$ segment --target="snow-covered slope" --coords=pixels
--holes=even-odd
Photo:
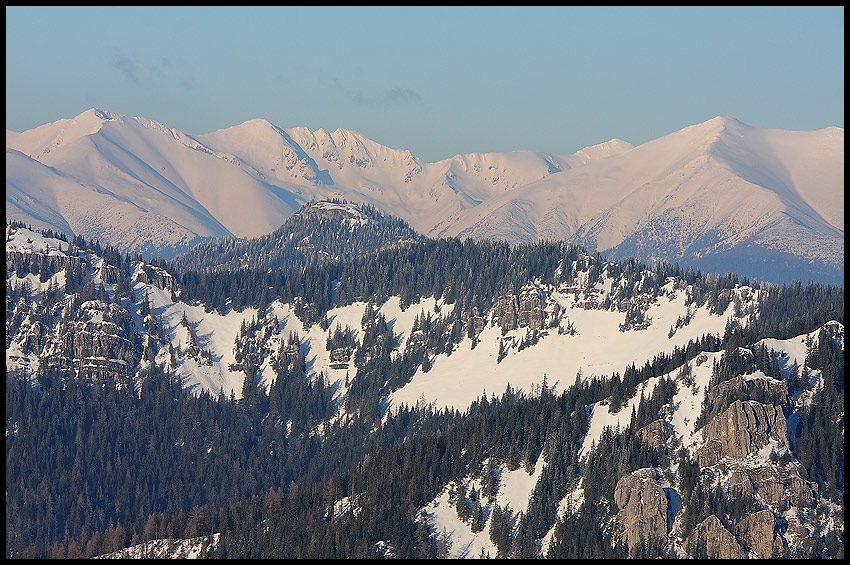
[[[483,473],[471,475],[462,480],[445,486],[436,498],[420,509],[419,516],[447,548],[449,558],[476,558],[483,556],[495,557],[498,550],[490,536],[493,508],[510,509],[515,528],[517,518],[528,511],[529,498],[546,465],[545,457],[540,456],[532,469],[510,469],[503,464],[495,468],[499,487],[492,497],[480,496],[484,528],[473,528],[472,520],[461,520],[457,507],[458,486],[481,493]],[[641,384],[634,395],[613,411],[607,400],[588,406],[589,428],[580,454],[584,459],[599,441],[605,429],[626,430],[642,398],[649,398],[662,377],[676,383],[676,392],[671,402],[662,408],[660,420],[669,431],[667,446],[684,448],[694,458],[705,442],[702,436],[703,429],[695,427],[708,394],[713,365],[723,356],[722,352],[702,352],[685,366],[651,378]],[[809,485],[799,477],[798,464],[795,459],[786,471],[770,456],[789,451],[787,445],[772,439],[759,451],[741,459],[724,458],[723,464],[704,469],[713,484],[721,485],[728,493],[733,487],[735,472],[767,473],[771,477],[788,474],[801,485]],[[755,344],[776,352],[783,379],[791,378],[793,366],[802,367],[806,363],[807,343],[816,348],[820,330],[787,339],[765,339]],[[790,548],[801,545],[792,532],[805,531],[804,526],[812,527],[807,518],[811,508],[773,501],[765,485],[765,495],[758,494],[759,505],[783,518],[785,526],[782,532]],[[683,499],[688,499],[688,493],[677,493],[678,469],[674,466],[662,482],[670,502],[670,519],[674,525],[681,521]],[[581,504],[583,488],[579,486],[560,501],[557,512],[559,519],[569,512],[575,512]],[[774,386],[781,388],[784,383],[757,370],[745,376],[747,381],[765,381],[767,387]],[[835,320],[823,325],[843,349],[844,326]],[[803,393],[807,398],[822,385],[821,371],[813,370],[810,375],[809,389]],[[669,535],[672,546],[680,549],[686,544],[677,535],[678,529],[674,526]],[[545,556],[552,540],[553,528],[542,540],[541,550]],[[767,556],[756,552],[754,545],[748,556],[755,558]],[[795,409],[788,418],[799,418]],[[802,399],[797,404],[798,409],[806,401]]]
[[[7,373],[36,375],[40,367],[57,367],[99,379],[115,374],[122,387],[151,362],[178,376],[189,390],[239,396],[248,370],[243,363],[245,351],[254,356],[258,384],[271,389],[284,358],[302,356],[303,377],[330,390],[328,417],[307,431],[320,435],[329,427],[355,418],[346,401],[358,385],[384,373],[358,360],[358,354],[371,355],[365,339],[376,318],[383,317],[393,333],[386,346],[393,361],[405,356],[427,332],[416,327],[426,318],[449,318],[463,306],[430,296],[420,297],[404,307],[399,296],[382,296],[331,307],[317,324],[298,317],[298,305],[275,300],[262,309],[208,311],[202,305],[175,300],[182,291],[162,268],[117,257],[26,228],[7,225]],[[493,298],[480,320],[468,317],[468,332],[437,353],[424,346],[428,362],[416,362],[409,380],[382,387],[379,405],[386,415],[405,406],[464,411],[483,396],[499,395],[509,387],[516,395],[536,398],[568,391],[573,384],[598,377],[603,381],[630,365],[651,367],[654,355],[679,349],[709,334],[719,337],[730,324],[749,325],[769,291],[729,282],[711,298],[696,299],[705,290],[674,276],[656,278],[641,266],[631,270],[612,262],[591,263],[577,260],[570,276],[551,284],[530,279],[519,291]],[[792,391],[793,376],[824,335],[836,340],[843,354],[843,324],[832,320],[817,331],[784,339],[767,338],[745,347],[695,352],[686,365],[653,373],[618,402],[596,396],[587,406],[588,428],[575,451],[582,458],[592,457],[607,428],[626,429],[641,401],[671,382],[675,384],[653,423],[664,432],[656,435],[671,454],[683,447],[689,457],[701,458],[707,445],[704,409],[729,383],[711,380],[720,373],[714,369],[730,351],[754,359],[753,350],[760,346],[778,353],[775,371],[752,366],[734,377],[767,393],[779,389],[782,404],[789,406],[787,430],[824,381],[822,370],[805,371],[810,379]],[[449,557],[495,556],[497,549],[489,534],[494,514],[509,508],[514,524],[530,507],[529,497],[540,479],[555,466],[542,455],[517,467],[494,461],[498,486],[487,490],[479,471],[436,486],[433,498],[419,504],[415,515],[445,542]],[[776,465],[774,458],[791,453],[780,436],[741,456],[700,464],[711,471],[710,482],[730,491],[732,475],[725,463],[757,478],[769,471],[783,472],[780,478],[806,494],[810,484],[800,477],[798,461]],[[783,539],[814,530],[803,504],[784,505],[785,489],[775,498],[759,485],[757,501],[790,526]],[[686,545],[678,530],[685,493],[677,493],[679,468],[672,462],[657,483],[670,498],[670,522],[663,534],[677,551]],[[480,520],[474,523],[457,515],[460,489],[479,502]],[[584,487],[573,484],[556,506],[559,517],[580,507]],[[353,334],[348,355],[340,356],[331,339],[336,328],[348,328]],[[172,551],[167,541],[154,541],[125,553],[129,556]],[[172,543],[183,556],[198,556],[198,539]],[[354,496],[338,500],[336,515],[358,511]],[[125,295],[117,271],[124,265],[130,277]],[[508,324],[504,304],[515,304],[516,323]],[[555,536],[554,528],[541,539],[544,554]],[[76,264],[87,281],[73,284]],[[639,307],[641,322],[629,317]],[[343,206],[324,202],[319,208]]]
[[[775,280],[777,272],[768,273],[757,265],[732,265],[748,255],[790,254],[805,264],[821,264],[836,272],[843,269],[843,129],[832,128],[811,132],[792,132],[754,128],[731,118],[719,117],[644,144],[629,151],[559,173],[493,199],[463,214],[446,234],[477,238],[500,237],[515,241],[563,238],[619,257],[636,256],[646,260],[665,259],[723,271],[722,262],[711,260],[735,250],[727,269]],[[795,265],[798,276],[807,271]]]
[[[235,155],[243,163],[248,163],[271,183],[290,186],[298,198],[323,198],[341,196],[350,200],[369,203],[387,212],[407,220],[422,233],[432,233],[437,224],[493,196],[522,186],[551,174],[631,147],[623,141],[586,149],[580,154],[564,158],[530,151],[506,153],[460,155],[434,163],[424,163],[407,151],[385,147],[353,131],[338,129],[330,133],[322,129],[314,131],[302,127],[283,130],[259,118],[236,126],[196,137],[201,142],[217,151]]]
[[[541,387],[545,377],[547,386],[556,391],[562,391],[574,383],[578,374],[584,379],[620,372],[631,362],[641,366],[659,352],[659,346],[668,352],[706,334],[722,335],[726,322],[732,314],[731,307],[721,315],[710,314],[707,308],[697,309],[689,325],[668,337],[669,330],[687,311],[685,290],[671,291],[670,296],[653,304],[646,313],[653,323],[645,330],[621,332],[618,326],[624,321],[622,312],[582,308],[580,295],[575,294],[575,288],[548,289],[547,308],[551,312],[556,303],[563,309],[564,317],[558,327],[570,326],[575,333],[558,332],[556,328],[548,332],[533,346],[520,349],[519,344],[532,332],[527,328],[517,328],[503,333],[498,325],[487,325],[478,337],[479,342],[473,349],[471,340],[464,340],[451,356],[437,357],[429,373],[418,372],[412,381],[390,395],[391,406],[413,405],[422,398],[437,408],[455,408],[461,411],[483,394],[500,396],[508,385],[528,391]],[[499,348],[504,341],[508,353],[499,361]],[[604,292],[605,285],[597,283],[597,288]]]
[[[100,240],[125,249],[151,251],[168,258],[200,239],[229,236],[254,237],[271,232],[306,201],[336,198],[365,203],[404,219],[424,235],[531,242],[543,239],[565,239],[615,256],[678,261],[721,272],[732,271],[769,280],[843,281],[844,128],[797,132],[756,128],[727,117],[718,117],[635,147],[616,139],[562,157],[533,151],[460,155],[434,163],[424,163],[408,151],[385,147],[353,131],[278,127],[260,118],[207,134],[191,136],[153,121],[94,109],[21,133],[7,131],[7,218]]]
[[[543,319],[539,328],[523,326],[503,330],[493,311],[484,314],[483,326],[473,341],[468,335],[451,347],[451,354],[429,354],[430,369],[418,368],[407,383],[388,394],[387,409],[392,410],[424,402],[436,408],[454,408],[462,411],[483,395],[501,395],[507,386],[526,391],[539,390],[544,380],[551,391],[562,391],[574,383],[578,373],[584,378],[613,374],[633,362],[639,366],[661,351],[670,351],[706,334],[722,335],[728,320],[736,315],[731,301],[724,312],[712,313],[707,303],[697,307],[688,303],[691,288],[670,278],[657,299],[637,292],[628,303],[646,301],[643,315],[648,322],[642,329],[623,329],[624,309],[599,307],[614,294],[622,280],[606,275],[591,285],[583,271],[569,285],[551,286],[530,281],[524,288],[539,296]],[[162,342],[153,346],[156,363],[178,374],[189,388],[240,395],[245,374],[237,363],[236,343],[245,325],[254,321],[266,351],[258,367],[258,380],[267,385],[275,379],[274,360],[292,334],[298,334],[309,377],[316,380],[321,374],[329,385],[335,385],[340,402],[347,391],[346,379],[357,379],[357,367],[351,359],[341,367],[334,367],[326,343],[336,327],[352,329],[356,343],[362,344],[365,301],[331,308],[327,313],[327,324],[306,324],[296,314],[296,306],[275,299],[262,315],[254,307],[224,313],[178,300],[173,287],[154,284],[147,272],[161,272],[165,281],[171,276],[158,268],[136,262],[130,275],[135,304],[124,303],[133,315],[137,333],[146,334],[145,324],[138,312],[146,298],[152,316],[162,328]],[[391,353],[399,357],[409,344],[417,317],[449,317],[456,305],[428,296],[403,308],[399,296],[391,296],[371,305],[384,317],[398,342]],[[69,251],[69,243],[41,236],[30,229],[7,227],[6,253],[86,255],[81,250]],[[19,335],[11,335],[7,351],[7,371],[20,368],[35,372],[39,362],[37,353],[27,349],[29,325],[24,323]],[[58,270],[48,279],[29,272],[25,279],[36,294],[65,283],[65,270]],[[113,297],[118,284],[106,279],[103,259],[94,258],[86,267],[96,286],[102,283],[108,296]],[[757,303],[759,292],[742,285],[729,293],[744,309]],[[13,288],[23,283],[16,270],[7,271],[7,283]],[[210,352],[207,356],[197,354],[197,350]],[[677,323],[687,317],[687,325]],[[746,314],[740,321],[747,324]]]
[[[248,174],[228,156],[216,154],[180,132],[143,118],[131,118],[98,110],[90,110],[70,120],[63,120],[21,133],[7,132],[7,203],[12,186],[19,202],[26,202],[30,190],[42,191],[41,203],[55,202],[54,210],[76,234],[128,250],[173,252],[183,250],[201,238],[231,236],[257,236],[271,231],[279,225],[281,219],[298,209],[294,200],[272,190],[253,174]],[[15,149],[48,168],[54,175],[55,182],[41,183],[51,177],[32,178],[34,165],[22,159],[10,158],[9,149]],[[50,217],[10,212],[7,206],[7,218],[42,224],[49,222]],[[20,203],[17,208],[28,212]]]

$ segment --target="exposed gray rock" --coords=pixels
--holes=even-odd
[[[789,504],[800,507],[809,507],[813,505],[815,497],[815,491],[809,482],[800,477],[799,473],[796,472],[787,477],[785,482],[786,486],[786,492],[789,498]]]
[[[30,326],[22,326],[19,335],[24,351],[39,355],[45,368],[55,369],[93,380],[109,380],[124,381],[132,375],[141,358],[141,350],[130,314],[120,306],[93,300],[82,303],[75,311],[70,303],[66,305],[55,327],[47,328],[38,320]]]
[[[770,510],[761,510],[742,519],[738,525],[739,535],[743,543],[747,545],[759,558],[770,558],[781,553],[784,548],[784,542],[778,530],[776,519]]]
[[[100,270],[100,275],[105,284],[112,284],[117,283],[120,277],[120,271],[122,270],[115,266],[111,265],[104,264]]]
[[[653,468],[643,468],[621,478],[616,485],[614,493],[614,501],[618,508],[617,519],[623,530],[623,534],[631,553],[638,547],[642,540],[649,542],[665,539],[668,531],[667,526],[668,500],[664,490],[659,481],[659,476]]]
[[[176,291],[178,286],[175,280],[171,274],[161,268],[149,265],[146,265],[138,271],[135,277],[135,281],[155,286],[162,290]]]
[[[667,440],[671,437],[672,431],[668,424],[664,421],[659,419],[650,423],[638,430],[637,434],[642,443],[652,448],[657,449],[663,446]]]
[[[62,254],[45,255],[44,253],[23,253],[19,251],[13,251],[7,250],[6,253],[7,272],[14,270],[20,272],[21,265],[27,265],[26,271],[33,273],[40,273],[44,271],[55,273],[63,270],[67,267],[72,267],[81,269],[84,263],[83,259],[79,257]],[[65,245],[63,249],[67,250],[69,246]]]
[[[755,488],[755,492],[766,502],[771,505],[775,505],[783,500],[785,492],[785,485],[775,469],[771,466],[763,466],[748,471],[750,477]]]
[[[704,444],[697,452],[697,458],[700,468],[715,465],[724,457],[742,458],[758,451],[772,439],[787,448],[786,423],[784,415],[780,407],[773,405],[767,405],[752,401],[735,401],[727,410],[713,418],[703,429]]]
[[[721,403],[723,398],[744,398],[757,401],[765,404],[784,405],[789,399],[786,381],[766,377],[762,378],[756,378],[741,375],[719,383],[709,389],[707,393],[707,401],[710,406],[717,406]]]
[[[736,467],[731,472],[728,483],[728,488],[729,496],[733,498],[738,498],[741,496],[754,494],[754,486],[750,477],[746,469]]]
[[[507,331],[514,330],[517,326],[517,319],[518,301],[516,295],[511,294],[499,298],[494,304],[492,308],[492,323]]]
[[[794,463],[783,466],[777,466],[770,464],[762,465],[753,468],[742,466],[735,462],[729,462],[728,492],[731,497],[738,497],[744,495],[758,495],[762,501],[773,506],[778,506],[786,504],[804,508],[811,506],[815,495],[814,490],[810,484],[800,476],[798,464]]]
[[[343,347],[333,349],[330,353],[331,368],[335,369],[348,367],[348,364],[351,357],[351,352],[349,348]]]
[[[517,316],[519,327],[528,327],[533,330],[539,329],[543,327],[545,318],[544,309],[545,304],[542,290],[535,286],[527,283],[521,290],[518,301],[519,305]]]
[[[501,297],[497,300],[492,308],[492,323],[507,331],[522,327],[527,327],[534,330],[544,327],[545,317],[544,309],[545,303],[542,290],[528,282],[520,291],[519,295],[509,294]]]
[[[748,556],[740,545],[733,534],[727,529],[723,525],[715,515],[711,515],[699,524],[685,541],[685,550],[689,555],[700,557],[700,546],[704,544],[705,553],[709,558],[732,559],[742,559]]]
[[[470,332],[472,337],[475,337],[479,335],[483,329],[485,324],[483,317],[480,314],[477,307],[473,307],[472,312],[469,316],[467,323],[467,331]]]
[[[787,529],[784,534],[786,542],[788,543],[789,547],[804,547],[812,537],[813,533],[810,528],[793,522],[788,524]]]

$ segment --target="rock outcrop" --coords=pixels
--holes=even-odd
[[[798,464],[794,463],[781,467],[770,465],[761,465],[754,467],[749,467],[733,465],[729,474],[728,485],[729,496],[736,497],[746,495],[759,496],[763,502],[774,506],[785,504],[801,507],[808,507],[812,504],[815,494],[811,485],[800,476]]]
[[[347,367],[351,356],[351,352],[349,348],[342,347],[344,348],[335,348],[330,353],[331,368],[343,368]]]
[[[82,270],[86,264],[80,257],[76,257],[61,253],[52,254],[36,253],[24,253],[17,251],[6,250],[6,272],[15,271],[21,278],[28,273],[41,275],[41,280],[45,281],[51,276],[67,268]]]
[[[720,521],[715,515],[711,515],[699,524],[685,541],[685,550],[691,557],[700,558],[741,559],[748,557],[746,553],[734,536]]]
[[[95,380],[125,380],[131,376],[141,358],[141,348],[134,331],[131,315],[120,306],[94,300],[81,303],[76,311],[71,311],[71,305],[67,305],[59,317],[58,327],[52,329],[35,320],[30,327],[22,326],[20,333],[24,351],[34,353],[43,358],[44,367]]]
[[[667,524],[668,500],[665,492],[659,481],[658,473],[653,468],[643,468],[635,471],[619,479],[614,492],[614,501],[618,508],[617,519],[623,530],[623,536],[632,554],[643,540],[647,543],[665,539],[668,531]]]
[[[497,300],[492,309],[492,323],[507,331],[522,327],[527,327],[533,330],[542,328],[545,320],[544,308],[545,304],[542,290],[528,282],[520,291],[519,295],[511,294],[506,295]]]
[[[731,379],[716,384],[707,391],[706,402],[706,409],[711,416],[718,413],[727,408],[735,399],[756,401],[765,404],[781,406],[786,404],[789,400],[788,389],[786,381],[772,378],[765,376],[739,375]]]
[[[762,500],[772,505],[777,505],[784,497],[785,487],[775,468],[768,466],[763,466],[748,471],[750,477],[755,488],[755,492],[761,496]]]
[[[697,458],[700,468],[715,465],[724,457],[743,458],[758,451],[772,439],[781,446],[788,447],[786,435],[786,421],[781,408],[774,405],[768,405],[753,401],[735,401],[727,410],[713,418],[703,429],[703,438],[704,444],[697,452]]]
[[[784,543],[777,526],[777,522],[772,512],[768,510],[761,510],[742,519],[738,525],[739,537],[746,546],[760,558],[769,558],[780,555],[784,548]]]
[[[637,430],[637,434],[642,443],[654,449],[662,447],[672,434],[672,430],[665,421],[658,419]]]
[[[135,281],[155,286],[162,290],[176,291],[178,286],[173,276],[165,270],[155,266],[147,265],[143,265],[137,272],[134,277]]]
[[[754,486],[752,481],[746,468],[734,467],[729,475],[728,484],[728,492],[730,497],[738,498],[742,496],[752,496],[754,493]]]
[[[543,293],[540,289],[533,285],[527,284],[522,288],[519,296],[518,325],[521,327],[527,327],[533,330],[539,329],[543,327],[545,318],[544,309],[545,305]]]
[[[485,322],[483,318],[480,314],[477,307],[473,307],[472,311],[467,320],[467,334],[471,337],[477,337],[484,328]]]

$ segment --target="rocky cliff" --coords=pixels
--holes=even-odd
[[[735,401],[728,409],[711,420],[703,429],[703,438],[704,444],[696,454],[700,467],[713,466],[725,457],[740,458],[756,453],[772,440],[782,447],[787,448],[786,429],[786,421],[781,408],[774,405],[767,405],[754,401]]]
[[[752,552],[759,558],[768,558],[779,556],[785,548],[784,540],[779,533],[780,525],[770,510],[762,510],[744,518],[738,525],[739,537]]]
[[[545,303],[542,290],[529,282],[516,294],[510,293],[499,298],[492,308],[492,323],[507,331],[522,327],[526,327],[532,330],[540,329],[544,326],[545,315],[544,311]]]
[[[637,470],[621,478],[617,483],[614,493],[614,500],[619,510],[615,516],[623,531],[623,536],[632,554],[642,542],[646,544],[664,540],[667,534],[668,499],[661,485],[657,471],[651,468]]]
[[[690,555],[699,558],[740,559],[748,557],[746,553],[733,535],[715,515],[710,515],[697,526],[694,531],[685,541],[685,548]]]

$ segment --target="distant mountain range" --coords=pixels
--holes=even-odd
[[[434,163],[424,163],[408,151],[388,148],[349,130],[283,129],[259,119],[203,135],[189,135],[154,121],[95,109],[21,133],[6,131],[6,218],[99,241],[124,250],[171,258],[205,240],[228,237],[249,238],[270,234],[307,202],[334,198],[368,205],[404,220],[423,235],[530,242],[551,239],[567,240],[614,257],[634,256],[645,261],[664,260],[717,272],[729,271],[779,283],[793,279],[843,284],[844,246],[844,129],[831,127],[811,132],[755,128],[728,117],[718,117],[635,147],[617,139],[565,156],[529,151],[460,155]]]

